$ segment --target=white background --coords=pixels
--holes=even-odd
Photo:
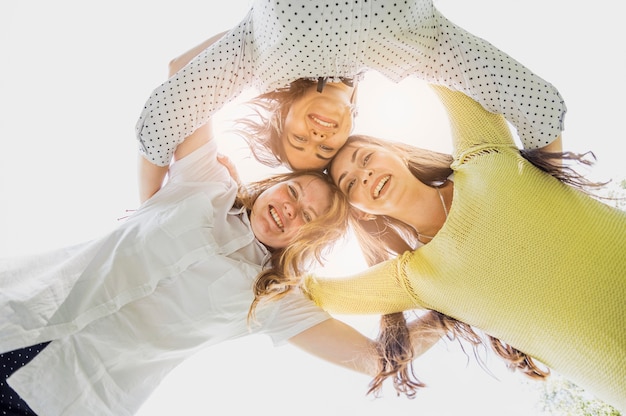
[[[134,126],[142,106],[152,89],[165,79],[169,60],[215,33],[226,30],[238,22],[249,6],[249,0],[211,1],[153,1],[3,0],[0,10],[0,140],[3,160],[0,166],[0,256],[32,253],[96,237],[116,226],[118,218],[137,206]],[[414,401],[396,397],[389,385],[382,399],[364,397],[368,379],[310,357],[290,346],[275,348],[265,338],[253,337],[213,347],[176,369],[146,403],[139,415],[206,414],[239,414],[246,411],[278,415],[365,415],[532,415],[536,389],[516,375],[509,374],[492,358],[490,367],[499,380],[481,370],[452,344],[441,343],[418,361],[417,372],[430,385]],[[604,0],[585,2],[533,0],[439,0],[434,3],[455,23],[495,44],[559,88],[568,106],[564,142],[567,149],[578,151],[593,150],[600,161],[592,174],[601,179],[626,177],[623,161],[624,135],[621,124],[624,114],[626,55],[623,16],[619,2]],[[370,73],[362,85],[356,131],[401,140],[443,151],[449,151],[445,114],[420,81],[407,81],[398,87]],[[223,151],[235,158],[245,181],[270,172],[252,162],[242,141],[226,133],[219,136]],[[358,252],[346,245],[330,272],[351,272],[363,266]],[[372,337],[377,331],[377,317],[342,317]],[[236,114],[234,106],[219,116],[225,129]]]

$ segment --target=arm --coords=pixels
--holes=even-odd
[[[215,35],[170,61],[169,68],[169,72],[168,77],[171,77],[185,66],[194,58],[218,40],[228,32],[225,31]]]
[[[492,145],[515,146],[512,134],[503,116],[489,112],[476,101],[465,94],[440,86],[431,86],[441,101],[448,115],[449,119],[455,157],[473,147],[479,145]]]
[[[433,346],[446,334],[447,330],[442,326],[440,321],[433,311],[429,311],[413,321],[408,322],[408,325],[412,347],[416,357],[423,354]]]
[[[138,168],[138,183],[140,204],[144,202],[154,195],[161,187],[163,183],[168,170],[168,166],[158,166],[153,164],[147,160],[141,155],[139,155]]]
[[[380,356],[377,342],[365,336],[350,326],[334,318],[331,318],[291,338],[289,342],[301,349],[321,359],[363,374],[375,377],[380,370]],[[408,324],[410,332],[412,346],[415,358],[423,354],[439,341],[445,332],[431,312],[427,313]]]
[[[560,136],[562,132],[566,105],[558,90],[554,86],[490,43],[466,31],[453,23],[435,9],[434,15],[437,32],[436,66],[433,75],[433,82],[443,85],[466,94],[490,112],[503,115],[516,129],[525,149],[534,149],[544,147]]]
[[[168,166],[172,158],[175,147],[194,131],[209,120],[213,114],[239,95],[252,84],[255,72],[252,67],[254,63],[249,57],[247,50],[251,44],[252,32],[249,26],[250,15],[238,25],[223,35],[216,35],[181,55],[170,62],[171,77],[155,89],[145,103],[135,127],[137,139],[140,143],[140,152],[150,162],[158,166]]]
[[[307,352],[319,358],[341,366],[373,377],[379,372],[378,354],[375,342],[350,326],[334,318],[330,318],[310,328],[291,338],[289,342]]]
[[[556,139],[547,145],[540,148],[540,150],[541,150],[548,153],[562,153],[563,151],[562,140],[562,136],[558,136]]]
[[[157,192],[161,187],[165,179],[168,170],[168,166],[159,166],[146,159],[142,154],[139,158],[138,182],[140,203],[144,202]],[[169,78],[177,72],[190,62],[195,56],[215,42],[223,36],[225,31],[208,39],[202,43],[170,61],[169,66]],[[181,158],[182,156],[179,149],[180,145],[176,148],[175,157]],[[189,153],[192,148],[188,143],[186,152]],[[195,136],[201,136],[207,133],[206,131]],[[192,137],[193,133],[186,140]]]
[[[303,292],[323,309],[330,313],[345,314],[386,314],[421,308],[421,306],[404,287],[399,276],[400,259],[398,258],[380,263],[354,275],[341,278],[306,276],[303,282]]]
[[[471,147],[482,144],[497,144],[515,146],[513,138],[503,116],[486,111],[482,106],[470,97],[462,93],[453,91],[447,88],[439,86],[431,86],[445,107],[449,117],[455,155],[459,154]],[[562,138],[560,135],[548,144],[538,149],[548,153],[562,153]]]
[[[141,156],[139,156],[139,175],[140,181],[139,186],[140,198],[140,202],[143,203],[158,191],[161,187],[169,167],[161,167],[154,165]],[[204,125],[200,127],[195,131],[176,147],[174,155],[174,160],[180,160],[211,140],[213,136],[212,129],[212,123],[208,121]]]

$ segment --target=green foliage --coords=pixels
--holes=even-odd
[[[603,188],[599,194],[604,202],[609,205],[613,206],[619,209],[626,211],[626,179],[613,179]]]
[[[573,383],[553,373],[546,382],[539,383],[541,390],[539,406],[539,410],[544,414],[552,416],[620,416],[621,414],[613,407],[595,398]]]

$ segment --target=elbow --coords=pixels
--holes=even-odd
[[[185,66],[186,62],[180,57],[176,57],[171,60],[168,64],[168,76],[170,77],[172,76]]]

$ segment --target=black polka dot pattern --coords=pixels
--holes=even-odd
[[[514,125],[526,149],[542,147],[561,134],[566,107],[558,92],[553,86],[489,43],[467,32],[446,19],[433,5],[431,0],[409,0],[389,2],[377,2],[370,0],[298,1],[257,0],[244,20],[215,44],[196,57],[192,62],[155,90],[146,103],[136,127],[140,150],[148,160],[161,167],[169,164],[176,146],[225,104],[236,97],[247,87],[254,86],[261,91],[269,91],[286,85],[295,79],[328,76],[331,81],[344,77],[351,78],[365,70],[376,70],[396,83],[410,75],[466,93],[490,111],[502,114]]]
[[[37,345],[8,352],[0,355],[0,415],[5,416],[37,416],[30,408],[8,384],[6,380],[16,371],[32,360],[48,343],[37,344]]]

